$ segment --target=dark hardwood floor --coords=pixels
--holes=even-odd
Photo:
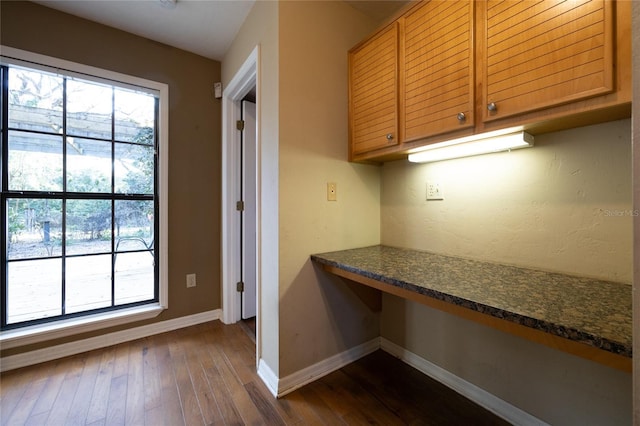
[[[256,333],[256,317],[251,318],[240,321],[240,325],[242,326],[249,336],[251,340],[255,343]]]
[[[274,399],[255,372],[255,345],[242,325],[225,325],[215,321],[5,373],[0,376],[0,417],[2,425],[190,425],[405,425],[503,425],[504,421],[384,352],[378,351],[279,399]]]

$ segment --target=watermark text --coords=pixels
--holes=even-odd
[[[601,209],[601,211],[605,217],[640,217],[640,210],[636,209]]]

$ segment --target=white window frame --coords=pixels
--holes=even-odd
[[[159,264],[159,287],[158,302],[134,307],[105,312],[2,331],[0,333],[0,344],[3,349],[7,349],[59,338],[156,317],[168,307],[168,156],[169,88],[168,84],[153,81],[81,64],[6,46],[0,46],[0,64],[24,65],[35,69],[39,65],[61,69],[66,73],[80,73],[85,78],[92,76],[102,79],[112,80],[119,85],[129,85],[138,89],[151,89],[159,94],[158,141],[159,148],[157,168],[158,181],[157,188],[160,234],[158,240],[160,249],[156,254],[156,260]]]

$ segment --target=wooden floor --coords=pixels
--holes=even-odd
[[[507,423],[380,350],[280,399],[274,399],[255,372],[255,345],[242,325],[225,325],[215,321],[5,373],[0,377],[1,425],[189,425],[215,424],[246,425],[499,425]]]

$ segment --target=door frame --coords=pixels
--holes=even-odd
[[[261,255],[260,246],[261,190],[260,175],[261,153],[260,144],[261,136],[260,123],[259,46],[256,46],[223,91],[222,144],[222,189],[221,257],[222,323],[231,324],[241,320],[241,298],[236,289],[236,284],[240,279],[240,216],[236,209],[240,187],[238,179],[240,174],[239,165],[241,160],[240,143],[241,134],[236,127],[236,122],[241,119],[241,101],[251,89],[256,88],[256,174],[257,178],[256,193],[256,290],[256,342],[257,360],[260,354],[260,315],[261,271],[259,267]]]

